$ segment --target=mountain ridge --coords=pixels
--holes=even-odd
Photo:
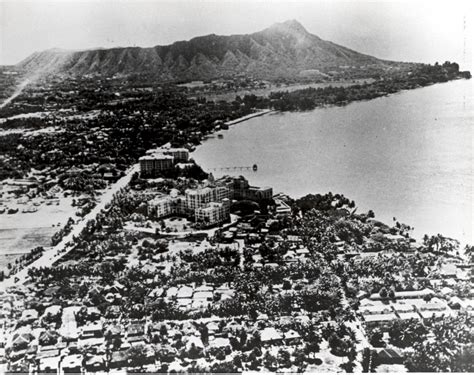
[[[17,67],[31,71],[55,75],[65,74],[75,76],[84,75],[119,76],[144,75],[160,81],[203,80],[243,75],[263,79],[273,79],[281,77],[297,77],[309,71],[317,75],[323,75],[332,70],[339,70],[349,67],[384,66],[390,63],[322,39],[306,30],[302,24],[295,20],[291,20],[274,24],[263,30],[250,34],[219,35],[213,34],[195,37],[187,41],[178,41],[168,45],[159,45],[152,47],[129,47],[101,48],[78,51],[71,51],[54,49],[34,53],[19,63]]]

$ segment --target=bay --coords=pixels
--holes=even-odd
[[[474,111],[473,80],[459,80],[408,91],[368,101],[354,102],[342,107],[319,108],[312,111],[276,113],[254,118],[231,127],[222,133],[224,139],[214,138],[204,141],[193,154],[193,158],[207,171],[211,171],[217,177],[227,174],[242,175],[249,179],[250,183],[259,186],[272,186],[275,192],[283,192],[295,198],[311,193],[341,193],[357,202],[359,213],[373,209],[379,220],[391,223],[394,217],[399,221],[415,227],[414,236],[420,238],[425,234],[439,233],[459,239],[463,243],[473,243],[474,186],[473,181]],[[232,171],[211,169],[236,166],[249,166],[258,164],[258,171],[244,170]]]

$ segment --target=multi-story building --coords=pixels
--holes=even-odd
[[[139,158],[141,175],[146,177],[150,176],[154,176],[158,173],[167,170],[172,169],[175,164],[188,161],[189,157],[189,151],[184,148],[172,148],[168,145],[165,145],[159,148],[148,150],[145,156]]]
[[[220,202],[224,200],[225,199],[231,199],[231,191],[228,187],[224,186],[218,186],[211,188],[213,201]]]
[[[242,177],[235,178],[231,177],[225,177],[215,182],[212,180],[212,185],[195,189],[187,189],[184,196],[179,196],[177,191],[169,196],[160,196],[148,202],[148,208],[149,215],[158,218],[165,217],[171,215],[186,215],[194,218],[197,223],[208,226],[223,222],[229,218],[231,199],[248,199],[259,201],[272,198],[272,189],[249,186],[248,181]]]
[[[189,151],[185,148],[172,148],[167,145],[155,149],[151,149],[146,152],[147,155],[158,154],[162,154],[166,155],[171,156],[173,157],[175,162],[187,162],[189,159]]]
[[[218,187],[225,187],[229,192],[229,199],[233,199],[234,197],[234,179],[228,176],[225,176],[220,179],[216,180],[218,181],[213,182],[213,186],[214,185]]]
[[[247,190],[249,189],[249,185],[248,181],[242,176],[237,177],[231,178],[233,185],[233,195],[234,199],[243,199]]]
[[[271,187],[261,187],[249,186],[249,188],[245,191],[243,196],[242,199],[248,199],[256,201],[268,200],[272,199],[273,193],[273,191]]]
[[[172,213],[176,215],[187,215],[188,211],[187,209],[186,200],[184,196],[180,196],[172,198],[171,205],[172,209]]]
[[[220,202],[226,199],[231,199],[231,191],[227,187],[223,186],[217,186],[215,187],[207,187],[196,189],[189,189],[185,191],[186,198],[186,202],[189,210],[194,210],[204,206],[208,203],[213,202]]]
[[[207,187],[206,188],[194,189],[187,189],[185,192],[186,202],[187,208],[190,212],[194,212],[195,210],[204,206],[209,203],[213,200],[213,193],[211,188]]]
[[[267,187],[259,188],[261,187],[250,186],[247,180],[242,176],[234,177],[225,176],[216,181],[216,186],[227,187],[229,190],[229,198],[238,199],[247,199],[256,201],[267,200],[272,199],[273,191],[271,187]]]
[[[167,149],[162,149],[162,154],[173,156],[175,162],[187,162],[189,158],[189,152],[187,149],[183,148],[171,148]]]
[[[168,196],[160,196],[148,202],[148,215],[153,217],[160,218],[172,215],[186,215],[188,212],[185,197],[181,196],[172,197]]]
[[[148,202],[148,215],[154,217],[158,218],[165,217],[172,214],[172,209],[171,204],[172,198],[168,196],[160,196]]]
[[[225,187],[205,187],[203,188],[186,190],[185,196],[174,195],[166,196],[160,196],[153,199],[148,202],[148,214],[153,217],[160,218],[172,215],[186,215],[194,218],[197,222],[207,226],[222,222],[228,219],[230,214],[230,198],[229,200],[230,191]]]
[[[205,207],[201,207],[195,210],[195,222],[206,226],[210,226],[221,223],[225,221],[229,218],[230,212],[230,203],[229,199],[225,199],[221,202],[212,202],[208,203]]]
[[[153,176],[162,171],[168,170],[172,168],[174,164],[174,160],[173,156],[161,154],[154,154],[146,155],[140,158],[139,159],[141,175],[144,176]]]

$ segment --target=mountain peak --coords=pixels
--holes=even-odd
[[[307,31],[301,23],[295,19],[291,19],[293,20],[287,20],[281,23],[283,25],[287,27],[295,30],[307,32]]]
[[[32,71],[46,71],[53,74],[65,74],[73,76],[122,76],[145,77],[159,81],[180,81],[211,80],[217,78],[246,75],[262,79],[275,79],[285,77],[299,77],[307,72],[321,76],[342,66],[358,66],[383,63],[373,57],[361,54],[341,46],[323,40],[307,31],[301,23],[295,20],[288,20],[273,25],[261,31],[250,34],[222,36],[212,34],[174,43],[170,45],[147,48],[134,47],[85,50],[73,52],[56,53],[49,51],[34,54],[18,64],[19,67]]]
[[[294,19],[290,20],[288,20],[280,23],[276,23],[272,25],[269,29],[287,33],[304,35],[308,35],[310,34],[300,22]]]

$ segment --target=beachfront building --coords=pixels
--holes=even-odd
[[[189,152],[187,149],[183,148],[171,148],[163,150],[163,154],[172,156],[174,158],[175,162],[187,162],[189,159]]]
[[[275,214],[279,217],[291,216],[291,208],[287,203],[282,200],[278,199],[275,199],[276,208],[275,209]]]
[[[147,155],[160,154],[171,156],[173,157],[173,159],[176,163],[181,162],[187,162],[189,159],[189,151],[185,148],[172,148],[168,146],[170,145],[165,145],[163,146],[155,149],[151,149],[146,152]]]
[[[231,191],[228,187],[224,186],[217,186],[213,188],[212,189],[213,201],[220,202],[224,200],[225,199],[230,200],[231,198]]]
[[[139,158],[140,168],[140,172],[142,176],[147,177],[151,177],[156,175],[157,173],[168,170],[173,168],[174,164],[174,160],[173,156],[161,154],[155,153],[157,154],[150,154]]]
[[[173,168],[174,165],[178,163],[186,163],[189,159],[189,151],[184,148],[172,148],[168,143],[159,148],[148,150],[145,156],[139,158],[141,176],[146,177],[152,177],[159,173]]]
[[[273,195],[273,191],[271,187],[262,187],[250,186],[248,181],[243,176],[235,177],[225,176],[216,181],[216,186],[227,187],[230,192],[230,198],[240,200],[244,200],[242,199],[257,201],[268,200],[272,199]]]

